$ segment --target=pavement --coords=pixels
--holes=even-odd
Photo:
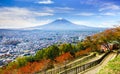
[[[111,60],[115,58],[117,54],[113,52],[109,54],[104,58],[106,59],[102,59],[104,60],[99,64],[81,73],[78,74],[97,74],[99,71],[101,69]]]

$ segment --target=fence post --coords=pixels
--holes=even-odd
[[[77,67],[74,69],[76,69],[76,73],[74,74],[77,74]]]

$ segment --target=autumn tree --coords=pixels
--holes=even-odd
[[[71,52],[66,52],[68,53],[65,53],[57,57],[56,56],[56,61],[59,63],[63,63],[64,61],[72,59],[74,57],[69,53]]]

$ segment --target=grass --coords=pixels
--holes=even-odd
[[[100,70],[98,74],[120,74],[120,55],[117,56],[117,57],[110,61],[108,63],[105,67]]]

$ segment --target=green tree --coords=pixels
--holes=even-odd
[[[55,45],[53,45],[49,47],[45,50],[45,52],[44,56],[48,59],[54,60],[55,57],[59,56],[59,48]]]
[[[25,57],[19,57],[16,59],[16,63],[18,64],[18,67],[21,67],[26,65],[27,63],[27,61]]]
[[[34,58],[36,61],[42,60],[44,57],[44,55],[45,49],[40,49],[42,50],[38,50],[35,55]]]
[[[28,62],[34,62],[35,61],[35,57],[33,56],[26,56],[27,63]]]
[[[82,42],[78,42],[77,45],[77,51],[81,50],[85,50],[85,48]]]
[[[62,44],[59,46],[60,52],[60,54],[63,54],[64,53],[73,51],[73,47],[70,43],[68,44]]]

